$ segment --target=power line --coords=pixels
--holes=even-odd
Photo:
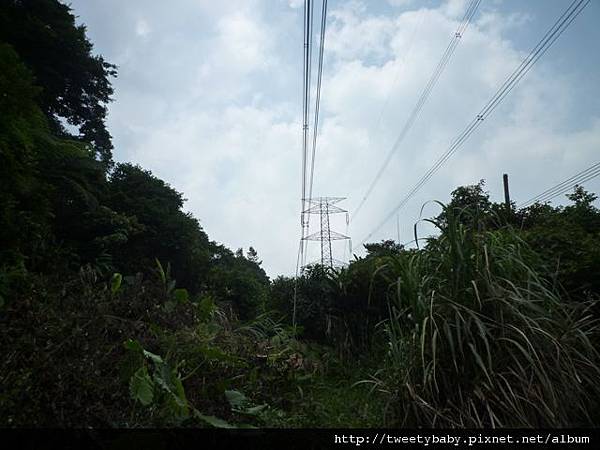
[[[321,88],[322,80],[323,60],[326,25],[327,4],[327,0],[323,0],[321,18],[320,43],[318,61],[316,96],[314,122],[313,135],[312,152],[309,191],[309,201],[312,197],[312,193],[314,170],[316,147],[319,119]]]
[[[600,162],[591,167],[575,175],[555,186],[545,191],[533,198],[521,204],[520,207],[521,207],[537,202],[542,202],[550,198],[557,192],[558,192],[565,187],[571,188],[574,182],[576,184],[584,179],[587,180],[587,176],[594,176],[596,172],[600,171]]]
[[[297,298],[298,282],[298,278],[300,266],[300,262],[302,251],[303,244],[303,240],[300,240],[298,250],[297,256],[296,267],[294,282],[293,302],[292,323],[295,330],[296,324],[296,318]]]
[[[311,45],[311,8],[312,4],[311,0],[305,0],[304,5],[304,49],[303,72],[303,133],[302,156],[302,212],[305,208],[306,190],[306,174],[307,152],[309,128],[310,95],[311,69],[310,65]],[[304,226],[304,216],[302,216],[302,226]]]
[[[318,129],[322,80],[324,47],[325,41],[327,6],[327,0],[323,0],[322,4],[320,36],[320,42],[318,60],[316,95],[312,146],[312,151],[310,175],[308,201],[310,205],[312,199],[316,149]],[[307,228],[309,228],[310,218],[310,213],[307,218]]]
[[[303,239],[308,231],[304,211],[306,207],[307,162],[309,139],[309,124],[311,83],[312,39],[313,8],[312,0],[305,0],[304,5],[304,50],[303,73],[303,128],[302,159],[302,184],[301,212],[300,216],[301,222],[301,260],[304,260],[305,244]]]
[[[414,124],[445,68],[448,64],[462,36],[480,4],[481,0],[472,0],[468,7],[460,24],[454,34],[419,98],[416,104],[410,114],[399,135],[380,168],[368,188],[359,205],[353,214],[353,218],[357,216],[389,164],[393,156],[400,146],[405,137]]]
[[[576,185],[578,185],[590,180],[600,175],[600,162],[597,162],[588,168],[576,174],[530,199],[522,203],[518,207],[521,209],[529,206],[535,203],[544,203],[562,194],[571,190]]]
[[[407,204],[416,193],[462,145],[488,116],[493,112],[502,101],[562,34],[587,5],[592,0],[574,0],[571,4],[517,68],[513,72],[469,124],[451,144],[447,150],[421,178],[401,201],[384,219],[374,230],[370,232],[362,242],[366,242],[375,233],[392,218],[394,214]]]
[[[299,272],[300,262],[304,260],[305,248],[305,238],[307,230],[305,225],[306,187],[306,178],[309,119],[311,82],[311,61],[312,29],[312,0],[304,0],[303,28],[303,44],[304,48],[303,55],[303,85],[302,106],[303,124],[302,128],[303,140],[302,144],[301,193],[301,211],[300,215],[301,235],[299,245],[296,267],[296,274],[294,286],[293,311],[293,323],[295,327],[297,292],[297,281]]]

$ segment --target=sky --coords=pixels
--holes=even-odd
[[[269,276],[294,275],[300,234],[302,117],[303,0],[127,0],[72,0],[70,4],[80,23],[84,23],[95,51],[118,66],[114,100],[109,106],[108,127],[113,137],[115,161],[138,163],[182,193],[187,200],[184,208],[194,214],[210,238],[233,249],[255,247]],[[313,190],[315,196],[347,197],[339,206],[349,211],[352,219],[348,227],[343,213],[331,216],[331,228],[352,238],[352,252],[359,256],[365,253],[360,243],[372,232],[479,111],[571,2],[566,0],[483,0],[434,90],[359,214],[353,215],[465,13],[467,0],[328,0],[320,116]],[[519,204],[600,160],[600,52],[599,1],[593,1],[477,131],[395,217],[374,233],[370,241],[399,238],[402,243],[413,239],[415,222],[420,237],[432,232],[419,219],[439,214],[439,207],[431,200],[448,201],[452,189],[484,179],[492,200],[503,201],[502,173],[509,173],[511,199]],[[349,258],[349,250],[341,240],[332,247],[335,259]],[[318,243],[310,243],[307,261],[319,259]],[[585,184],[586,189],[600,193],[600,177]],[[313,218],[311,232],[319,222]]]

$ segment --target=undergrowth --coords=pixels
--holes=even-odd
[[[91,266],[83,267],[77,276],[60,284],[45,277],[30,275],[18,301],[13,301],[3,311],[0,332],[7,353],[0,366],[0,377],[5,388],[0,395],[0,421],[7,426],[118,427],[191,426],[196,427],[249,427],[354,426],[376,422],[376,405],[364,403],[368,392],[363,388],[351,388],[352,374],[344,368],[331,348],[298,340],[292,330],[266,312],[250,322],[240,322],[227,305],[218,305],[209,295],[191,299],[186,290],[177,288],[169,273],[158,263],[155,278],[115,275],[106,280]]]

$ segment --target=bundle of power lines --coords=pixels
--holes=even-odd
[[[313,0],[304,0],[304,51],[303,74],[303,118],[302,167],[301,212],[301,234],[296,271],[304,264],[306,253],[306,242],[305,238],[308,234],[309,228],[310,214],[306,214],[307,206],[311,204],[312,198],[319,117],[323,63],[327,10],[327,0],[322,0],[321,7],[321,18],[319,38],[319,49],[317,67],[317,74],[312,139],[310,135],[311,96],[312,90],[312,56],[313,38],[314,4]],[[309,162],[309,150],[310,152],[310,165]]]
[[[393,156],[400,147],[400,145],[416,121],[422,109],[433,90],[444,70],[448,64],[454,52],[468,25],[475,14],[481,0],[472,0],[467,8],[459,26],[455,32],[417,101],[394,144],[388,153],[383,163],[368,188],[366,192],[354,213],[353,218],[357,216],[386,169],[388,167]]]
[[[409,201],[434,175],[449,158],[462,146],[485,119],[489,117],[502,101],[562,34],[588,4],[592,0],[574,0],[522,62],[511,74],[491,98],[475,116],[463,131],[454,139],[449,147],[436,161],[432,166],[417,182],[413,187],[391,211],[361,242],[363,244],[377,232],[401,209],[406,205]]]
[[[536,203],[545,203],[571,190],[575,185],[579,185],[592,179],[600,176],[600,161],[588,168],[567,179],[519,205],[519,208],[524,208],[532,205]]]
[[[317,78],[313,124],[312,141],[310,137],[310,124],[312,81],[312,52],[313,40],[314,0],[304,0],[304,35],[303,80],[303,96],[302,157],[301,208],[300,219],[301,225],[301,234],[296,265],[296,284],[300,267],[304,266],[306,255],[306,247],[310,221],[310,215],[307,211],[307,205],[311,205],[312,199],[319,116],[322,77],[327,11],[327,0],[322,0],[321,7],[321,16],[319,40],[319,48],[317,68]],[[294,289],[293,312],[293,324],[296,325],[296,305],[297,283]],[[310,150],[310,165],[308,163]]]

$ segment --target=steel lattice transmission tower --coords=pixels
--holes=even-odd
[[[320,230],[304,237],[303,240],[310,241],[320,241],[321,251],[320,265],[327,266],[332,268],[335,266],[343,265],[344,263],[333,258],[332,253],[332,241],[337,240],[349,240],[350,237],[331,230],[330,225],[329,214],[347,213],[347,211],[335,205],[345,199],[344,197],[315,197],[317,198],[307,199],[308,207],[303,213],[308,214],[318,214],[320,217]]]

